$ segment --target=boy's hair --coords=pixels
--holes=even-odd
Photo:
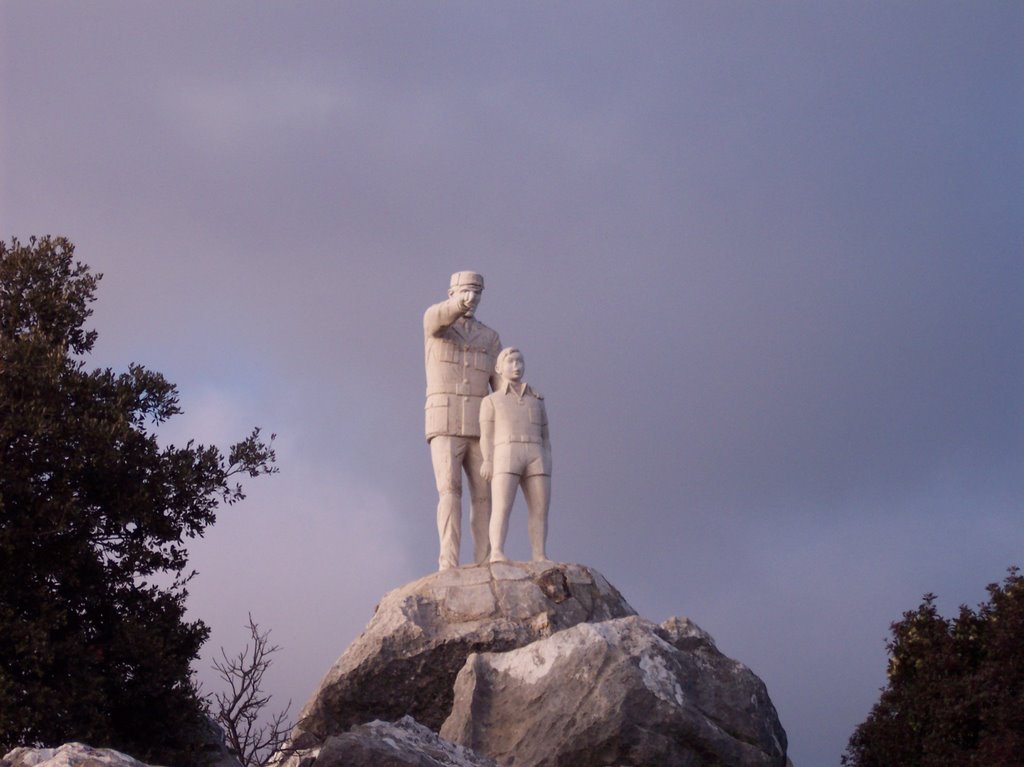
[[[503,348],[497,357],[494,370],[500,374],[503,363],[507,357],[514,353],[518,354],[522,357],[522,354],[519,348],[510,346]]]

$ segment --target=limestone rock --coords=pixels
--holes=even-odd
[[[0,760],[0,767],[147,767],[143,763],[127,755],[112,749],[97,749],[81,743],[71,742],[56,748],[41,748],[21,747],[13,749]]]
[[[494,760],[475,753],[469,749],[444,740],[435,733],[407,716],[394,723],[376,721],[352,727],[346,734],[329,737],[321,747],[308,754],[306,764],[298,763],[292,767],[495,767]],[[308,756],[314,756],[312,760],[308,761]]]
[[[436,732],[450,712],[455,678],[471,653],[509,651],[583,622],[596,622],[636,614],[622,596],[595,570],[576,564],[511,562],[443,570],[386,594],[366,629],[339,658],[300,713],[289,747],[308,748],[320,745],[329,736],[346,732],[351,726],[378,719],[392,722],[407,714]]]
[[[456,680],[454,709],[441,730],[442,737],[494,757],[499,764],[520,767],[567,767],[628,764],[637,767],[695,767],[714,764],[724,767],[785,767],[786,737],[763,683],[748,668],[720,653],[708,635],[686,619],[671,619],[660,627],[637,616],[578,625],[522,648],[502,653],[484,653],[471,656]]]

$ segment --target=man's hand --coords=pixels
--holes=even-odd
[[[452,308],[456,319],[467,316],[466,315],[469,310],[466,302],[458,295],[453,295],[448,300],[449,304]]]
[[[492,462],[485,460],[482,464],[480,470],[480,474],[482,478],[489,482],[493,479],[493,469]]]
[[[461,316],[472,316],[480,301],[480,290],[464,287],[457,290],[452,294],[451,298]]]

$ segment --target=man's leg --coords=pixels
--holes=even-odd
[[[528,508],[528,532],[534,561],[544,561],[548,559],[546,552],[546,543],[551,486],[551,477],[547,475],[536,475],[523,478],[523,490]]]
[[[467,446],[464,461],[471,496],[470,523],[474,546],[475,563],[480,564],[487,562],[490,553],[489,524],[491,513],[491,486],[480,474],[480,469],[483,462],[482,451],[478,439],[467,439]]]
[[[515,496],[520,480],[519,475],[504,473],[494,475],[492,482],[492,509],[489,528],[491,553],[489,561],[508,561],[503,549],[507,534],[509,518]]]
[[[461,532],[462,459],[465,448],[465,439],[440,435],[431,439],[430,443],[431,455],[439,497],[437,512],[437,524],[440,544],[439,565],[440,570],[457,567],[459,563]]]

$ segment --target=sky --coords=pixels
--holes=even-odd
[[[382,594],[437,568],[436,493],[423,426],[422,311],[445,297],[450,273],[471,268],[487,280],[477,317],[524,351],[527,380],[546,396],[555,465],[548,551],[554,559],[596,567],[650,620],[685,614],[764,680],[786,730],[795,767],[832,766],[884,686],[888,626],[932,591],[945,615],[986,598],[985,586],[1024,561],[1024,56],[1024,5],[1008,2],[176,2],[0,0],[0,236],[65,235],[102,279],[91,323],[100,336],[89,364],[120,369],[138,361],[178,384],[184,413],[163,427],[161,440],[231,445],[256,425],[276,434],[279,475],[256,480],[191,549],[190,611],[213,629],[198,671],[207,692],[218,690],[210,659],[242,648],[249,613],[281,648],[267,679],[276,702],[300,708],[330,665],[366,624]],[[509,555],[528,557],[522,498],[511,515]]]

